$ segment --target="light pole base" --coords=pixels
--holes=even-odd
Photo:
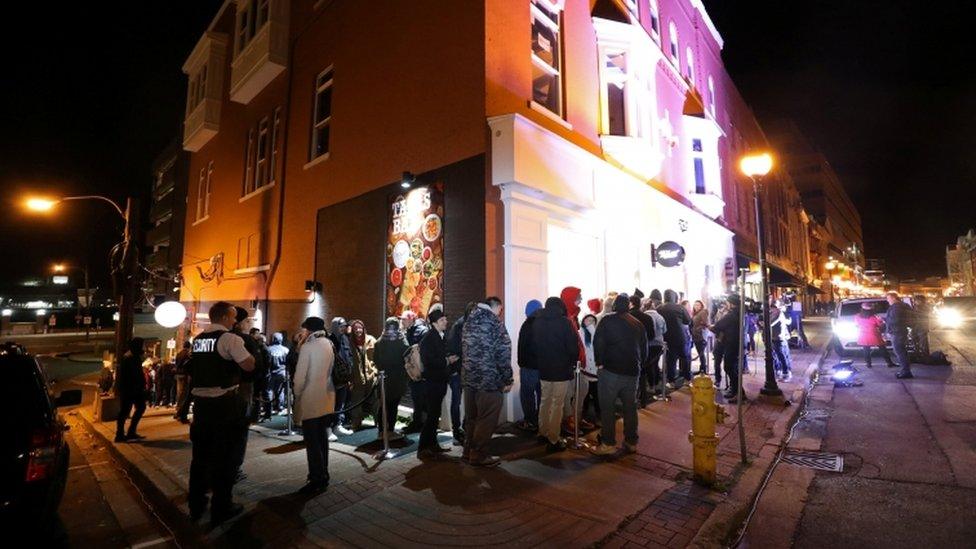
[[[371,456],[377,461],[381,461],[391,459],[398,457],[398,454],[392,450],[381,450],[375,453]]]
[[[764,403],[780,406],[785,406],[788,402],[781,390],[776,389],[776,392],[766,392],[765,388],[761,390],[757,400]]]

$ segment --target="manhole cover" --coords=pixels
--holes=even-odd
[[[826,471],[839,472],[843,472],[843,458],[841,455],[821,452],[796,450],[787,450],[783,457],[784,462],[803,467]]]

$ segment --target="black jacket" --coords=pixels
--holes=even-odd
[[[579,358],[578,336],[559,297],[550,297],[542,310],[538,312],[531,324],[531,350],[542,381],[566,381],[574,379],[575,366]]]
[[[425,380],[435,382],[448,382],[450,378],[451,372],[446,359],[447,355],[445,339],[441,335],[436,329],[432,328],[428,330],[419,344],[419,348],[421,359],[423,366],[423,376]]]
[[[626,311],[621,311],[604,317],[598,324],[594,338],[594,350],[597,365],[616,374],[628,376],[638,376],[640,365],[645,362],[647,353],[647,338],[644,326]]]
[[[463,316],[458,318],[449,330],[446,337],[447,354],[462,357],[462,335],[465,318]]]
[[[712,330],[719,336],[720,344],[727,348],[730,345],[737,349],[741,335],[741,330],[739,324],[739,311],[737,307],[732,308],[713,325]]]
[[[520,368],[529,369],[538,369],[532,339],[532,328],[535,318],[542,311],[540,310],[527,317],[520,328],[518,340],[517,353],[517,362]]]
[[[116,386],[120,398],[134,400],[145,399],[147,395],[146,377],[142,365],[143,357],[126,354],[120,362],[117,373]]]
[[[642,326],[644,329],[648,344],[655,338],[655,327],[653,318],[649,315],[636,308],[631,308],[629,312]]]
[[[684,307],[677,303],[666,303],[657,309],[658,313],[664,318],[667,327],[664,338],[669,347],[673,349],[683,349],[687,343],[685,333],[683,326],[691,324],[691,318],[689,313]]]
[[[913,310],[905,303],[900,300],[890,306],[886,314],[886,323],[887,331],[891,334],[901,336],[907,334],[907,329],[912,323],[912,316]]]

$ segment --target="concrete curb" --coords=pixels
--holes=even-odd
[[[784,443],[789,430],[801,412],[802,407],[794,404],[801,403],[808,392],[814,389],[813,381],[817,371],[821,368],[829,351],[829,339],[818,352],[818,356],[807,368],[803,375],[808,382],[794,390],[790,400],[794,405],[791,413],[785,415],[776,421],[773,428],[774,436],[763,446],[758,455],[743,472],[726,498],[717,505],[687,546],[701,548],[726,547],[733,540],[758,494],[761,484],[774,463],[776,455]]]
[[[91,434],[100,441],[126,473],[145,499],[173,533],[175,538],[182,547],[201,547],[209,545],[199,527],[192,522],[187,514],[180,507],[179,500],[185,496],[186,490],[175,482],[163,471],[154,465],[150,459],[140,454],[140,449],[136,447],[119,447],[97,426],[89,415],[80,410],[76,416]]]

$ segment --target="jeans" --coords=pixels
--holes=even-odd
[[[585,396],[583,399],[582,406],[580,412],[580,417],[583,418],[589,411],[592,405],[594,412],[593,416],[594,420],[599,418],[601,413],[598,396],[598,389],[599,385],[597,381],[591,380],[584,378],[582,382],[586,388]]]
[[[561,425],[564,412],[564,404],[574,381],[541,381],[541,387],[542,397],[539,412],[539,435],[544,437],[551,443],[555,444],[560,438]]]
[[[541,387],[539,373],[538,369],[524,368],[519,368],[520,382],[519,395],[522,408],[524,421],[532,425],[539,425],[539,412],[541,400]]]
[[[646,389],[652,394],[660,390],[660,385],[662,380],[661,363],[661,358],[664,353],[664,347],[653,345],[649,347],[648,358],[641,376],[646,376],[646,383],[650,386]],[[642,380],[638,395],[641,403],[650,402],[649,394],[641,396],[640,391],[644,389],[644,382]]]
[[[901,368],[899,374],[911,375],[911,364],[907,348],[908,335],[904,333],[900,334],[892,334],[892,343],[895,357]]]
[[[424,421],[424,401],[425,403],[424,392],[425,386],[424,381],[409,381],[409,388],[413,405],[413,415],[409,425],[417,427],[422,425]]]
[[[638,441],[636,392],[638,376],[627,376],[614,373],[603,368],[599,372],[598,388],[601,412],[601,443],[612,446],[616,444],[615,431],[616,431],[615,402],[619,398],[622,405],[624,432],[624,442],[635,445]]]
[[[440,421],[442,404],[448,388],[447,382],[433,381],[425,381],[425,386],[424,390],[425,400],[424,404],[425,418],[419,439],[418,446],[418,451],[438,447],[437,436],[438,425]]]
[[[285,387],[285,376],[283,372],[270,374],[269,386],[271,407],[272,411],[277,412],[284,408],[285,408],[285,398],[286,394]]]
[[[720,388],[722,379],[722,373],[723,369],[722,366],[724,354],[724,344],[716,340],[713,350],[714,375],[716,388]]]
[[[810,347],[803,326],[803,316],[801,312],[797,311],[791,311],[791,324],[796,329],[801,347],[806,348]]]
[[[739,371],[741,364],[738,354],[738,342],[731,342],[724,346],[723,363],[729,386],[728,392],[736,396],[738,391]]]
[[[344,386],[335,390],[335,404],[334,411],[344,408],[348,402],[349,390],[348,386]],[[345,413],[331,415],[330,427],[333,428],[337,427],[343,424],[346,418]]]
[[[330,478],[328,470],[328,457],[329,449],[328,430],[331,422],[328,415],[315,418],[302,420],[302,426],[303,438],[305,442],[308,467],[308,483],[328,484]]]
[[[866,364],[868,367],[872,367],[872,351],[874,348],[878,348],[882,357],[888,366],[894,366],[890,356],[885,345],[883,344],[879,346],[862,346],[865,357]]]
[[[488,457],[487,446],[495,430],[502,407],[504,396],[501,391],[481,391],[469,387],[465,389],[464,404],[464,429],[466,433],[463,451],[463,456],[469,458],[472,463],[477,463]]]
[[[139,397],[120,397],[120,411],[116,421],[117,425],[116,436],[120,438],[126,435],[125,426],[125,422],[129,417],[130,412],[134,407],[134,413],[128,429],[128,434],[132,435],[136,434],[138,425],[146,409],[146,399],[141,396]]]
[[[774,355],[774,368],[779,371],[784,375],[791,374],[791,357],[788,340],[780,340],[777,344],[772,346],[772,350]]]
[[[708,372],[707,349],[707,342],[703,339],[694,342],[694,346],[698,354],[700,365],[700,372],[707,374]]]
[[[669,344],[666,353],[666,365],[667,381],[674,382],[679,373],[686,381],[691,379],[689,355],[685,351],[683,342],[677,342],[678,344],[673,346]]]
[[[462,390],[460,374],[454,374],[450,377],[449,386],[451,396],[450,405],[451,426],[454,433],[462,430],[461,416]]]

